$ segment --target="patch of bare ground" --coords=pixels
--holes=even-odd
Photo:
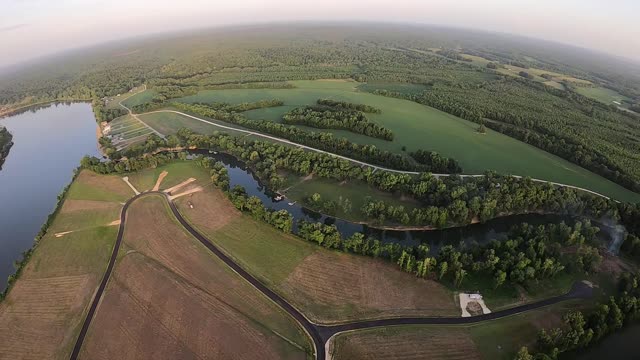
[[[228,200],[222,192],[209,187],[205,187],[204,191],[194,193],[186,197],[176,199],[175,202],[182,214],[194,224],[196,224],[205,231],[211,231],[219,229],[241,215],[241,214]]]
[[[470,301],[467,305],[466,310],[473,316],[481,315],[484,313],[483,312],[482,308],[478,302],[474,301]]]
[[[108,288],[87,336],[81,357],[88,359],[136,359],[140,358],[173,359],[305,359],[306,353],[281,338],[278,334],[301,346],[308,347],[300,329],[289,317],[233,272],[181,228],[175,219],[169,215],[167,206],[159,196],[150,196],[138,200],[129,207],[124,238],[126,248],[132,251],[119,260]]]
[[[337,337],[332,356],[334,360],[378,359],[391,360],[407,360],[418,359],[441,360],[480,360],[480,354],[467,330],[455,328],[442,328],[398,327],[392,328],[377,329],[372,331],[359,331],[342,334]]]
[[[312,319],[325,323],[338,322],[365,318],[424,315],[436,316],[457,315],[458,310],[451,294],[445,287],[431,280],[419,279],[398,269],[394,266],[381,260],[328,251],[319,251],[305,258],[279,287],[286,294],[288,299],[294,303]]]

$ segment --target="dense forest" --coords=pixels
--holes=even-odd
[[[13,144],[12,138],[13,138],[12,134],[4,127],[0,126],[0,171],[5,160],[8,155],[11,148]]]
[[[558,155],[633,190],[639,190],[640,172],[640,126],[636,115],[589,99],[570,90],[557,90],[536,81],[503,75],[494,69],[462,61],[451,49],[461,49],[467,54],[481,56],[501,66],[506,63],[555,71],[585,79],[614,90],[630,98],[632,104],[640,101],[640,77],[630,64],[589,53],[576,49],[562,49],[558,45],[503,35],[478,34],[461,30],[423,27],[386,27],[348,26],[336,25],[300,25],[294,29],[282,26],[252,27],[233,31],[213,30],[183,35],[108,44],[93,49],[73,52],[3,75],[0,81],[0,113],[22,105],[51,100],[93,100],[98,118],[107,120],[118,115],[119,111],[103,111],[96,100],[127,91],[136,86],[146,84],[154,96],[148,103],[137,106],[138,111],[206,89],[253,87],[275,88],[290,87],[287,80],[346,78],[367,82],[375,89],[375,84],[408,83],[424,85],[428,90],[415,93],[411,99],[477,122]]]
[[[613,109],[595,101],[567,92],[550,88],[534,82],[509,78],[497,81],[485,82],[471,86],[436,84],[430,89],[419,94],[403,94],[377,90],[376,94],[404,98],[434,107],[465,119],[476,122],[557,155],[577,164],[635,191],[640,191],[640,169],[638,165],[640,149],[640,144],[632,134],[640,134],[640,118],[625,111]]]
[[[394,137],[393,133],[388,129],[369,120],[364,113],[365,111],[356,108],[364,108],[371,112],[378,110],[364,105],[346,103],[323,100],[318,100],[318,106],[309,106],[296,108],[283,115],[282,119],[284,124],[293,124],[304,125],[316,128],[327,129],[341,129],[368,136],[385,140],[392,141]]]

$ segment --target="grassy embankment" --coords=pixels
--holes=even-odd
[[[479,134],[476,130],[478,125],[434,109],[409,101],[379,96],[359,90],[360,85],[370,90],[373,85],[362,85],[356,82],[320,81],[295,81],[296,89],[247,89],[202,91],[198,94],[180,99],[185,102],[223,102],[238,103],[277,98],[286,102],[282,107],[255,110],[247,113],[250,118],[277,121],[285,113],[293,107],[312,104],[319,98],[329,98],[374,106],[382,109],[382,114],[369,114],[370,119],[390,129],[395,135],[394,141],[386,141],[338,130],[330,131],[339,136],[343,136],[357,143],[372,144],[382,149],[402,153],[403,146],[409,151],[420,149],[434,150],[445,156],[458,160],[465,173],[481,173],[489,169],[502,173],[527,176],[587,188],[621,200],[632,201],[640,200],[640,195],[632,192],[591,172],[558,157],[504,135],[488,130],[486,134]],[[140,118],[162,133],[172,133],[185,126],[206,133],[214,131],[215,127],[175,114],[162,113],[145,115]],[[126,101],[127,104],[141,101],[137,96],[147,96],[143,93]],[[381,88],[394,86],[390,84],[380,84]],[[413,87],[406,91],[416,91]]]

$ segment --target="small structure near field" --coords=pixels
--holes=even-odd
[[[486,305],[481,294],[477,293],[460,293],[459,296],[460,306],[462,313],[461,317],[467,317],[485,314],[491,313],[490,309]]]

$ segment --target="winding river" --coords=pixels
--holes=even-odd
[[[6,287],[7,277],[15,272],[14,261],[21,259],[21,254],[32,246],[35,237],[56,203],[57,196],[70,181],[74,170],[84,155],[92,155],[99,156],[96,139],[96,122],[90,104],[84,103],[64,104],[60,103],[32,109],[0,120],[0,125],[4,125],[13,135],[14,144],[0,173],[0,292]]]
[[[532,214],[507,216],[491,220],[483,224],[477,224],[440,230],[381,230],[364,225],[330,217],[305,208],[297,204],[290,205],[286,199],[281,201],[276,200],[273,192],[266,188],[245,164],[234,157],[226,154],[210,154],[206,151],[190,151],[194,155],[202,155],[210,157],[223,163],[228,170],[230,181],[230,187],[237,185],[244,187],[249,195],[258,196],[267,207],[276,210],[285,209],[291,213],[295,220],[304,220],[336,225],[343,237],[348,237],[357,232],[379,239],[383,242],[396,242],[406,245],[428,244],[434,254],[444,245],[451,245],[470,244],[474,242],[481,244],[486,243],[494,239],[501,239],[505,237],[507,231],[515,225],[525,222],[535,225],[564,222],[571,226],[577,220],[573,217],[568,216]],[[601,239],[606,242],[611,240],[606,232],[601,232]],[[294,232],[297,230],[294,221]]]

